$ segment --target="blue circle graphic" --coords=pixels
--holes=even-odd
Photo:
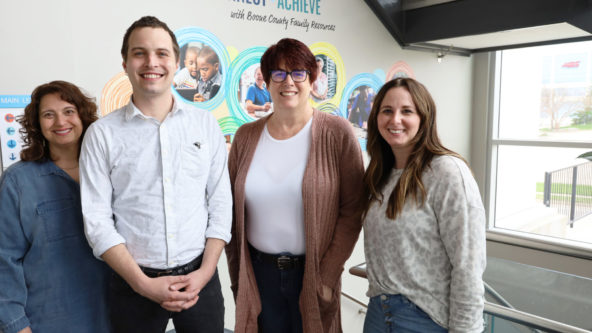
[[[7,146],[12,149],[16,147],[17,146],[17,142],[14,140],[8,140],[7,142]]]
[[[185,27],[174,32],[180,47],[190,42],[195,41],[200,42],[211,47],[218,56],[220,64],[220,70],[222,77],[222,81],[218,93],[208,101],[200,102],[195,102],[189,101],[181,97],[175,89],[172,89],[175,94],[180,97],[183,101],[203,109],[211,111],[220,105],[225,99],[224,93],[226,89],[229,68],[230,58],[228,51],[220,40],[210,32],[200,27]]]
[[[231,114],[237,121],[239,125],[256,120],[250,116],[243,108],[238,97],[238,94],[240,79],[243,72],[252,65],[260,63],[260,59],[267,48],[265,47],[258,46],[249,48],[241,52],[233,61],[231,65],[232,71],[230,74],[230,78],[227,93],[227,103]]]

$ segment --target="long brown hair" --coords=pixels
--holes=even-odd
[[[376,200],[382,202],[386,183],[393,168],[396,164],[395,156],[389,144],[380,135],[377,123],[377,119],[383,99],[389,90],[399,87],[403,87],[409,92],[416,107],[417,112],[420,117],[420,125],[417,133],[411,142],[413,148],[406,165],[394,189],[389,198],[386,214],[388,218],[393,219],[400,213],[406,200],[411,196],[416,204],[423,205],[427,194],[422,181],[422,174],[429,166],[434,156],[443,155],[451,155],[463,159],[460,155],[444,147],[438,137],[436,123],[436,106],[430,94],[424,85],[411,78],[397,78],[384,84],[375,97],[368,121],[367,151],[370,157],[370,163],[364,175],[364,199],[362,213],[364,217],[372,202]]]
[[[75,85],[65,81],[53,81],[36,87],[31,96],[31,103],[24,108],[24,115],[18,117],[18,121],[22,127],[19,131],[24,141],[24,147],[20,154],[21,160],[26,161],[40,161],[51,160],[49,149],[49,145],[42,133],[39,119],[40,103],[43,97],[49,94],[57,93],[61,99],[75,106],[82,123],[83,129],[79,142],[79,150],[81,140],[89,125],[93,122],[98,119],[97,112],[97,107],[93,98],[88,97]]]

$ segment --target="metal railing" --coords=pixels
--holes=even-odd
[[[581,164],[549,172],[545,172],[544,193],[543,201],[546,206],[556,208],[560,214],[564,215],[569,217],[569,223],[572,228],[575,221],[592,213],[592,161]]]
[[[592,331],[590,331],[538,316],[511,308],[504,305],[498,305],[485,301],[483,313],[489,315],[528,327],[534,331],[539,330],[552,333],[592,333]],[[349,268],[350,274],[364,278],[367,278],[366,269],[366,264],[364,263]],[[348,294],[342,292],[342,295],[364,308],[364,310],[359,310],[358,313],[364,313],[367,307],[363,302]],[[487,284],[488,292],[497,300],[509,305],[509,303],[491,287]]]
[[[497,318],[501,318],[512,322],[526,326],[533,329],[539,329],[546,332],[557,333],[590,333],[590,331],[541,317],[514,309],[511,309],[501,305],[494,304],[489,302],[485,302],[484,313],[491,315]]]

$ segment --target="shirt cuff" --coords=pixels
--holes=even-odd
[[[30,326],[30,323],[27,316],[25,315],[24,315],[19,318],[11,322],[4,326],[0,327],[0,331],[6,333],[17,333],[27,327]]]
[[[205,238],[213,238],[220,239],[224,241],[225,241],[227,245],[229,243],[231,239],[231,235],[230,230],[224,230],[224,228],[218,227],[220,228],[211,227],[211,226],[206,229],[205,236]]]
[[[101,256],[108,250],[113,247],[120,244],[125,244],[126,242],[122,235],[116,234],[107,239],[101,240],[96,243],[93,247],[93,253],[95,257],[101,260],[102,260]]]

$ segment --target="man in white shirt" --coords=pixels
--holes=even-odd
[[[133,87],[133,95],[128,105],[98,120],[86,132],[80,158],[82,205],[86,235],[95,255],[109,264],[115,271],[111,285],[111,319],[115,332],[163,332],[171,317],[177,332],[223,332],[224,307],[216,266],[222,250],[230,238],[232,200],[228,176],[226,144],[215,118],[208,112],[183,103],[172,95],[171,85],[179,63],[179,46],[173,33],[166,24],[153,17],[146,16],[133,23],[125,34],[122,47],[123,66]]]

